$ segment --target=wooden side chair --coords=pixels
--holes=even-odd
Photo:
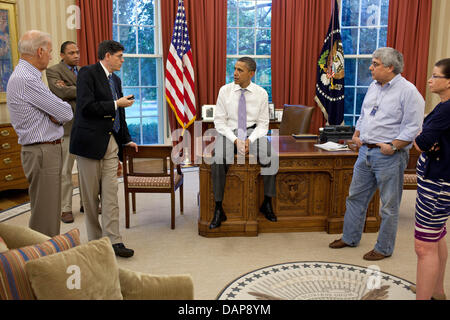
[[[183,175],[180,164],[175,165],[171,158],[172,150],[172,146],[164,145],[143,145],[138,147],[138,153],[133,147],[125,146],[123,152],[123,172],[125,200],[126,228],[129,228],[130,217],[129,216],[129,195],[131,192],[133,213],[136,213],[136,193],[171,193],[171,229],[175,229],[175,192],[179,187],[180,199],[180,210],[183,215]]]
[[[417,188],[417,183],[416,166],[420,153],[413,147],[412,147],[409,152],[409,161],[407,167],[404,172],[404,178],[403,189],[406,190],[416,190]]]

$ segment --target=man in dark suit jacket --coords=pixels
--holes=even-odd
[[[117,192],[118,191],[117,172],[119,161],[122,157],[122,145],[131,145],[137,149],[137,145],[131,140],[125,119],[124,107],[130,107],[134,102],[134,97],[131,95],[123,97],[120,78],[113,73],[120,70],[124,61],[123,54],[124,48],[120,43],[110,40],[106,40],[99,44],[98,53],[99,62],[80,69],[77,81],[77,105],[74,122],[71,134],[70,152],[76,155],[79,171],[81,188],[86,218],[88,240],[94,240],[105,236],[109,237],[116,255],[124,257],[131,257],[135,252],[125,247],[122,241],[119,231],[119,212]],[[103,230],[99,223],[98,208],[99,201],[97,195],[101,193],[102,221]]]

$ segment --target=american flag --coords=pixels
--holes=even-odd
[[[189,38],[184,5],[183,0],[179,0],[178,5],[178,10],[175,22],[173,34],[166,65],[166,99],[173,111],[179,124],[185,129],[195,121],[196,115],[194,81],[193,58]]]

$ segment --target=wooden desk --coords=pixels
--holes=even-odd
[[[342,233],[345,203],[352,177],[353,166],[358,154],[352,151],[328,152],[314,147],[315,141],[298,140],[286,136],[279,138],[279,169],[276,180],[277,194],[272,203],[278,222],[269,222],[258,210],[264,198],[263,184],[259,165],[251,164],[233,164],[228,171],[223,204],[228,220],[218,228],[212,230],[208,228],[213,216],[215,205],[212,187],[210,165],[203,163],[200,167],[200,208],[198,224],[199,234],[206,237],[235,236],[256,236],[261,232],[287,232],[326,231],[330,233]],[[364,232],[378,232],[380,223],[379,210],[379,196],[378,191],[369,205]]]

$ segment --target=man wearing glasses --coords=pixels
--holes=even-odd
[[[123,144],[133,146],[138,152],[138,147],[132,140],[128,131],[124,109],[133,105],[135,98],[131,95],[123,97],[120,77],[113,73],[120,70],[124,61],[123,55],[124,47],[119,43],[111,40],[107,40],[100,43],[98,49],[98,62],[80,69],[77,79],[77,98],[75,118],[71,133],[70,152],[75,155],[78,164],[81,189],[85,213],[88,241],[99,239],[106,235],[111,241],[114,251],[117,256],[128,258],[134,255],[134,250],[125,247],[119,232],[119,217],[117,172],[119,163],[118,159],[122,157]],[[102,224],[100,225],[98,212],[99,202],[98,195],[101,194]]]
[[[380,190],[381,204],[381,223],[378,238],[374,248],[362,257],[366,260],[380,260],[391,256],[394,249],[397,230],[399,208],[403,189],[403,174],[408,162],[409,150],[412,146],[412,142],[420,131],[423,120],[425,101],[414,85],[401,76],[404,65],[402,54],[393,48],[378,48],[373,54],[372,63],[369,69],[374,80],[370,85],[362,105],[360,118],[357,122],[353,140],[359,150],[358,158],[354,166],[353,176],[346,202],[346,208],[342,238],[330,243],[329,247],[335,249],[358,246],[364,227],[367,208],[370,201],[376,190]]]

